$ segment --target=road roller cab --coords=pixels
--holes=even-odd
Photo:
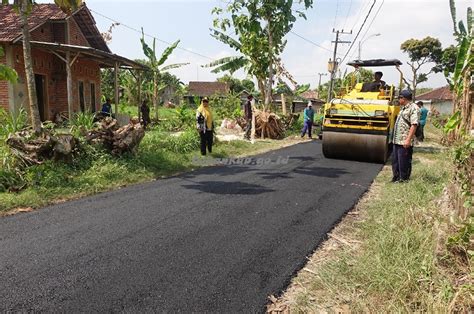
[[[403,77],[399,67],[402,63],[398,60],[376,59],[378,60],[357,60],[347,64],[355,68],[355,74],[363,67],[375,67],[390,66],[395,68],[400,74],[400,80],[398,89],[394,85],[380,84],[374,89],[374,83],[353,81],[349,86],[336,93],[329,103],[325,103],[324,110],[322,145],[324,156],[328,158],[346,159],[371,162],[385,163],[389,155],[389,142],[399,110],[398,97]],[[352,75],[354,79],[357,75]]]

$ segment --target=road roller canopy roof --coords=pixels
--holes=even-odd
[[[398,66],[403,65],[401,61],[397,59],[374,59],[370,60],[355,60],[351,62],[348,63],[348,65],[356,67],[369,67],[390,66]]]

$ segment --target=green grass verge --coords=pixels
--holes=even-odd
[[[136,154],[130,154],[119,157],[115,157],[100,149],[87,145],[83,145],[83,151],[69,164],[60,162],[48,161],[41,165],[28,168],[24,178],[28,184],[27,188],[18,193],[0,192],[0,213],[16,208],[30,207],[35,208],[47,205],[57,201],[75,198],[113,189],[125,185],[152,180],[163,176],[167,176],[199,167],[192,163],[194,157],[199,155],[199,138],[195,130],[191,130],[178,137],[174,137],[165,132],[155,129],[147,132]],[[251,154],[280,147],[285,141],[272,141],[258,141],[253,145],[248,142],[241,141],[219,142],[215,144],[212,156],[217,157],[227,157]]]
[[[445,206],[438,202],[452,174],[452,168],[448,151],[437,146],[433,147],[421,147],[415,151],[411,182],[398,184],[390,183],[391,175],[391,167],[387,165],[376,179],[371,189],[358,205],[356,219],[349,215],[334,232],[340,235],[344,244],[336,249],[323,246],[321,251],[317,251],[303,271],[294,279],[291,287],[282,298],[283,302],[289,305],[292,312],[333,311],[372,312],[434,312],[461,311],[468,310],[474,288],[472,278],[466,270],[470,268],[470,262],[463,266],[455,262],[446,248],[447,231],[449,223]],[[468,283],[460,285],[454,274],[464,272],[467,276],[458,276]],[[440,136],[431,130],[428,137],[432,140]]]

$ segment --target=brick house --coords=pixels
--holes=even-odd
[[[38,102],[41,120],[52,120],[57,113],[100,110],[101,89],[100,74],[100,68],[124,68],[142,70],[143,66],[133,61],[111,53],[96,26],[94,18],[85,4],[75,11],[69,18],[54,4],[36,4],[28,17],[28,21],[31,37],[31,50]],[[22,36],[20,25],[20,18],[11,5],[0,6],[0,43],[6,55],[0,58],[0,62],[14,68],[19,76],[18,82],[14,84],[4,81],[0,81],[0,107],[12,111],[18,110],[21,106],[28,108],[28,96],[23,57]],[[68,100],[68,70],[71,95]],[[65,66],[70,59],[70,67]],[[118,101],[118,91],[114,97]]]

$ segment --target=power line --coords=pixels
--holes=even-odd
[[[347,11],[346,17],[344,22],[343,29],[345,28],[347,21],[347,20],[349,16],[350,11],[352,7],[353,0],[351,0],[349,6],[348,10]]]
[[[118,23],[126,28],[141,34],[141,30],[139,30],[135,28],[104,15],[91,9],[90,10],[90,11],[98,15],[115,23]],[[212,61],[215,61],[215,59],[193,51],[188,49],[177,46],[177,49],[179,49],[198,56],[208,59]],[[150,34],[145,33],[143,34],[147,36],[155,39],[161,42],[170,45],[173,43],[160,39]]]
[[[332,50],[321,45],[316,43],[313,41],[302,36],[298,34],[293,31],[291,31],[289,32],[296,36],[322,49],[327,51],[332,52]],[[343,55],[341,54],[337,54],[341,56]]]
[[[366,2],[363,6],[361,5],[360,9],[357,15],[357,19],[355,21],[353,27],[352,25],[352,29],[354,29],[358,23],[360,19],[363,14],[362,14],[368,6],[370,4],[370,0]]]
[[[358,31],[349,48],[341,61],[341,63],[343,63],[353,46],[356,41],[370,14],[372,10],[376,3],[376,0],[374,0],[361,26]]]
[[[373,23],[381,9],[385,1],[386,0],[382,0],[382,2],[375,14],[372,20],[367,29],[362,37],[361,41],[362,40],[365,39],[366,36]]]
[[[339,8],[339,0],[337,0],[336,5],[336,9],[334,21],[333,28],[337,27],[336,26],[336,22],[338,14]]]

